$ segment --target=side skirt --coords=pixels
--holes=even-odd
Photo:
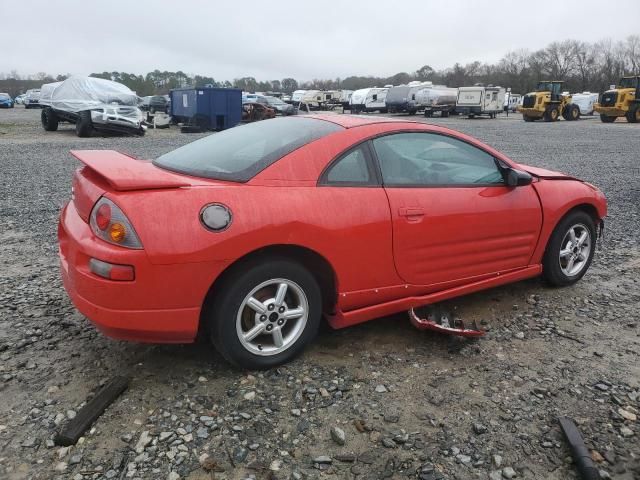
[[[435,303],[490,288],[538,276],[542,273],[542,265],[531,265],[522,269],[506,273],[465,285],[456,287],[422,296],[408,297],[347,312],[338,312],[334,315],[326,317],[332,328],[339,329],[365,322],[369,320],[405,311],[417,307]]]

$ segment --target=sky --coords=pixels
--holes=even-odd
[[[111,0],[107,2],[88,0],[0,0],[0,72],[67,74],[86,74],[105,71],[121,71],[140,74],[156,69],[212,76],[217,82],[251,75],[260,81],[292,77],[300,80],[344,78],[350,75],[390,76],[401,71],[412,72],[426,64],[436,69],[473,61],[497,62],[506,52],[523,48],[533,50],[542,48],[552,41],[570,38],[591,42],[606,38],[621,40],[632,34],[640,34],[640,1],[553,0],[541,2],[513,0],[416,0],[298,1],[132,0]]]

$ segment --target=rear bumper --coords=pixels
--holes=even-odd
[[[84,315],[104,334],[117,339],[155,343],[189,343],[194,341],[198,332],[201,307],[207,292],[222,266],[208,263],[161,265],[152,264],[143,250],[132,250],[110,245],[95,237],[87,224],[80,217],[72,204],[68,204],[62,211],[58,231],[61,272],[64,286],[76,308]],[[113,281],[95,275],[89,269],[89,262],[91,258],[122,265],[133,265],[135,269],[135,281]]]

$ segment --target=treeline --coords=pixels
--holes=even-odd
[[[293,78],[260,82],[253,77],[243,77],[232,80],[217,81],[212,77],[188,74],[181,71],[173,72],[155,70],[144,75],[122,72],[109,72],[93,73],[92,76],[116,81],[124,84],[141,96],[168,93],[172,88],[209,85],[240,88],[246,91],[277,91],[290,93],[299,88],[324,90],[335,89],[345,89],[354,90],[373,86],[398,85],[416,80],[429,81],[454,87],[465,86],[481,83],[511,87],[514,92],[524,93],[532,90],[540,79],[565,80],[565,89],[573,92],[587,90],[598,92],[605,90],[621,76],[627,74],[640,74],[640,35],[633,35],[620,42],[607,39],[592,43],[573,40],[554,42],[538,51],[519,50],[507,53],[500,61],[494,64],[476,61],[465,65],[457,63],[449,68],[438,70],[426,65],[412,72],[401,72],[389,77],[359,76],[331,79],[314,79],[310,81],[299,82]],[[49,82],[64,80],[68,75],[52,76],[42,72],[22,78],[16,71],[6,74],[0,73],[0,91],[15,95]]]

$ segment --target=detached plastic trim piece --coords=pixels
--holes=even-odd
[[[119,376],[114,378],[104,386],[101,390],[97,392],[93,399],[87,403],[69,423],[57,434],[54,440],[55,444],[61,446],[66,446],[75,445],[78,440],[82,435],[106,409],[116,399],[128,388],[129,378]]]
[[[601,478],[598,470],[595,466],[591,457],[590,453],[586,447],[582,436],[574,422],[569,417],[559,417],[558,419],[560,426],[569,445],[571,452],[573,458],[579,473],[582,480],[598,480]]]

